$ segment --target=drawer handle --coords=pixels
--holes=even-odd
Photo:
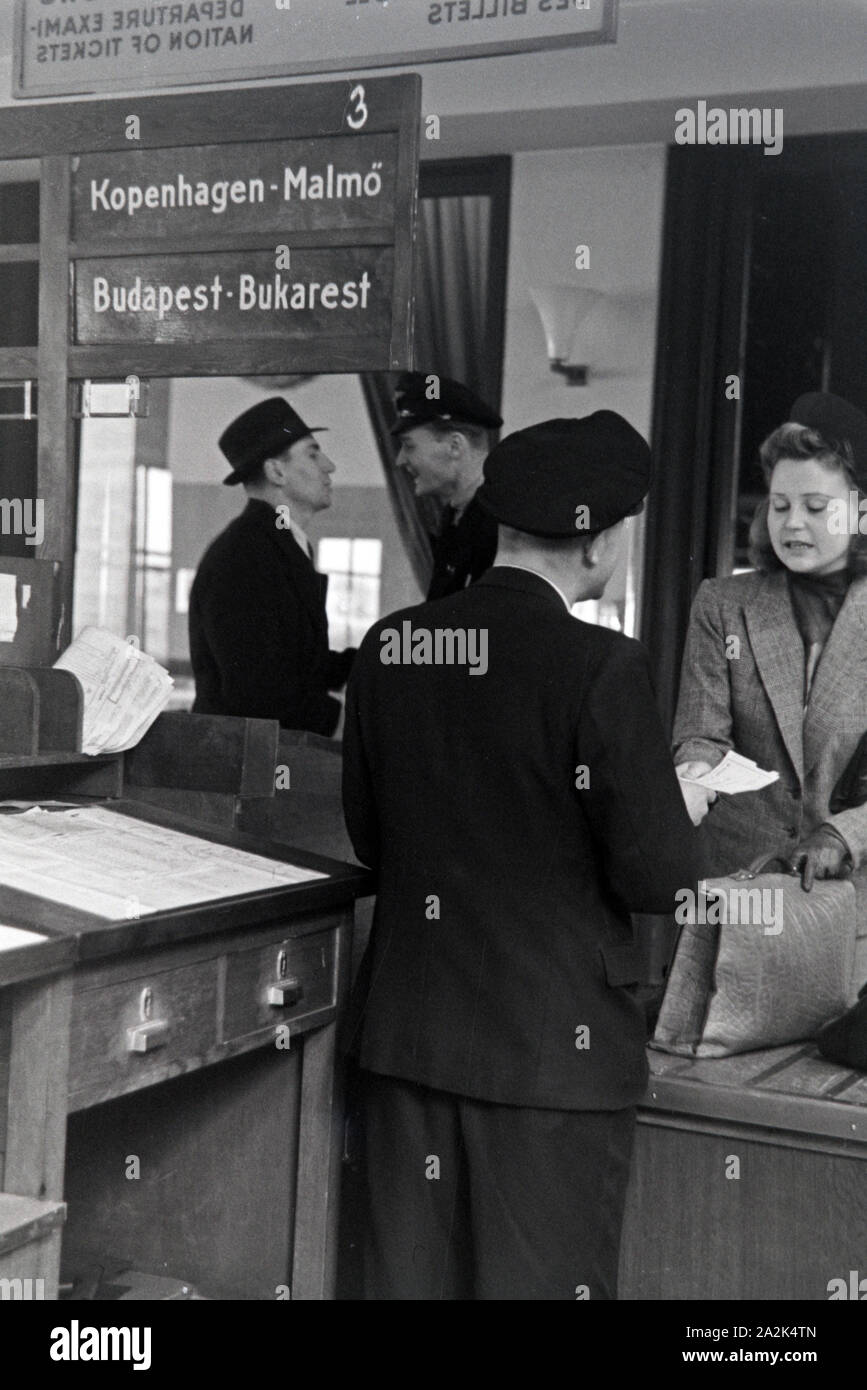
[[[269,1005],[276,1007],[290,1007],[299,1002],[303,996],[303,985],[297,980],[281,980],[275,984],[269,985],[267,993],[267,1001]]]
[[[168,1021],[161,1021],[151,1020],[127,1029],[127,1051],[137,1053],[146,1053],[151,1052],[166,1044],[168,1040],[169,1026]]]

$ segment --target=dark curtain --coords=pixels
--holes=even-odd
[[[680,146],[669,150],[665,209],[652,441],[654,476],[647,521],[640,637],[649,652],[656,695],[666,727],[671,728],[676,702],[682,652],[693,593],[704,576],[714,573],[722,537],[731,534],[741,403],[727,399],[724,388],[727,375],[742,372],[745,322],[745,290],[749,264],[752,176],[757,151],[729,148],[705,149]]]
[[[415,498],[413,483],[401,470],[395,467],[396,449],[389,431],[394,418],[393,393],[398,376],[387,373],[363,373],[361,377],[361,385],[383,466],[388,493],[401,537],[406,548],[414,576],[422,591],[426,594],[432,571],[432,548],[430,538],[438,523],[438,512],[428,498]]]
[[[416,282],[416,359],[419,369],[435,371],[461,381],[484,398],[487,388],[485,361],[491,202],[488,197],[424,198],[419,203],[419,241]]]
[[[421,197],[419,204],[418,240],[414,286],[415,310],[415,359],[416,369],[460,380],[494,405],[498,404],[502,346],[502,323],[491,323],[491,258],[492,198],[488,193],[478,195]],[[416,498],[412,482],[393,464],[397,453],[389,429],[394,417],[393,396],[399,374],[367,373],[360,380],[380,453],[394,513],[415,576],[423,592],[427,590],[432,568],[431,536],[439,530],[442,509],[433,499]],[[502,292],[493,302],[501,302]]]

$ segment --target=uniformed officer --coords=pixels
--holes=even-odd
[[[476,580],[493,563],[497,541],[495,520],[478,506],[474,497],[482,481],[483,465],[489,449],[489,432],[502,426],[502,418],[468,388],[457,381],[423,372],[408,372],[399,379],[396,397],[397,418],[391,433],[401,441],[397,462],[414,481],[416,496],[433,496],[446,503],[439,535],[431,538],[435,563],[427,597],[433,599],[458,591]]]
[[[348,689],[344,755],[344,811],[356,854],[379,875],[374,924],[348,1027],[363,1077],[369,1202],[368,1295],[376,1299],[607,1299],[615,1296],[619,1241],[637,1105],[647,1081],[645,1017],[635,992],[644,971],[630,913],[671,913],[678,890],[696,886],[694,839],[652,693],[645,648],[625,635],[573,619],[572,604],[601,595],[616,563],[626,517],[640,508],[651,477],[648,445],[620,415],[601,410],[584,419],[551,420],[511,435],[491,451],[477,501],[500,526],[496,563],[478,582],[458,593],[388,616],[364,638]]]
[[[329,651],[326,606],[327,578],[316,571],[306,528],[315,513],[330,506],[333,465],[314,437],[321,427],[309,427],[283,397],[272,397],[243,412],[222,434],[218,445],[233,468],[223,483],[243,486],[248,498],[246,509],[213,541],[201,561],[191,590],[189,613],[190,654],[197,689],[193,712],[277,719],[283,727],[308,730],[323,735],[336,734],[343,713],[341,702],[330,693],[344,687],[356,650]]]

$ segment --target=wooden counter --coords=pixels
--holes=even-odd
[[[313,1299],[333,1296],[342,1123],[335,1058],[335,1020],[348,983],[354,899],[371,889],[366,871],[229,830],[203,826],[155,809],[115,800],[111,809],[326,873],[328,877],[115,923],[5,889],[3,918],[47,933],[27,969],[18,951],[0,956],[0,1092],[9,1102],[0,1107],[0,1276],[45,1279],[45,1297],[56,1297],[63,1200],[67,1203],[63,1278],[83,1287],[95,1270],[132,1269],[189,1282],[207,1297]]]
[[[848,1279],[851,1269],[867,1276],[867,1077],[821,1058],[813,1044],[801,1044],[714,1060],[691,1061],[650,1050],[651,1082],[640,1112],[621,1254],[620,1297],[624,1299],[828,1300],[831,1279]]]

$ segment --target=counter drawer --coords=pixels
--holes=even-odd
[[[267,1036],[283,1023],[293,1024],[334,1006],[336,1001],[336,930],[332,929],[303,937],[287,938],[264,947],[240,949],[229,954],[226,960],[226,984],[222,1041],[228,1042],[259,1033]]]
[[[211,959],[173,968],[154,968],[118,982],[89,984],[86,975],[77,982],[72,1009],[69,1095],[72,1105],[90,1104],[125,1093],[199,1066],[216,1045],[219,962]]]

